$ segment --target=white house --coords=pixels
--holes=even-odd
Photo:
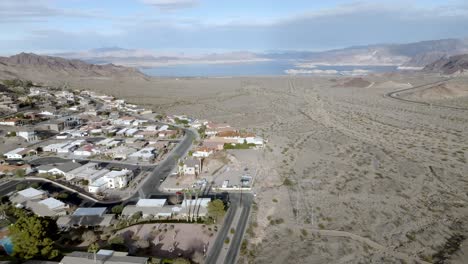
[[[155,148],[153,147],[147,147],[133,153],[128,156],[129,158],[145,160],[146,161],[153,159],[155,156],[154,151],[155,153]]]
[[[56,175],[65,175],[69,172],[77,168],[83,166],[79,163],[73,162],[65,162],[67,163],[63,163],[56,165],[42,165],[38,167],[37,166],[38,173],[42,174],[43,173],[51,174]]]
[[[12,150],[8,152],[3,155],[6,159],[11,160],[18,160],[22,159],[25,155],[26,148],[19,148]]]
[[[198,148],[197,150],[193,152],[192,156],[201,158],[205,158],[211,156],[209,155],[213,154],[213,150],[208,148]]]
[[[102,169],[98,168],[98,164],[96,163],[90,162],[82,166],[76,168],[64,174],[67,181],[69,181],[75,179],[80,179],[87,180],[91,183],[99,178],[100,178],[110,171],[106,169]]]
[[[38,140],[38,137],[36,132],[34,131],[19,131],[17,134],[18,137],[24,138],[27,142],[34,141]]]
[[[102,191],[106,189],[118,189],[126,187],[128,183],[128,179],[133,175],[132,171],[125,169],[121,171],[109,171],[103,176],[97,179],[87,186],[90,193],[97,193]]]
[[[118,189],[126,187],[128,183],[128,179],[133,173],[132,171],[125,169],[121,171],[111,171],[104,175],[104,177],[107,181],[107,187],[113,189],[118,188]]]
[[[88,185],[88,191],[91,193],[97,193],[101,192],[106,189],[107,185],[107,180],[102,177],[100,178]]]
[[[200,160],[197,158],[188,158],[188,159],[184,161],[182,166],[181,169],[182,170],[181,172],[185,175],[196,175],[200,174],[201,167]]]

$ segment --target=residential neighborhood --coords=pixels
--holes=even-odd
[[[59,231],[65,234],[80,232],[111,237],[109,241],[99,239],[83,240],[81,245],[93,246],[96,242],[105,248],[91,255],[107,263],[154,263],[168,257],[180,257],[193,258],[196,254],[200,259],[208,258],[210,243],[223,243],[223,237],[216,238],[217,229],[221,228],[222,218],[232,205],[230,195],[225,191],[241,192],[250,190],[253,183],[252,173],[256,168],[243,161],[233,163],[240,168],[227,167],[226,159],[233,158],[243,152],[247,157],[265,145],[265,140],[251,132],[246,132],[226,124],[197,119],[183,115],[164,116],[114,97],[85,90],[67,90],[31,84],[21,92],[29,104],[27,108],[18,108],[22,101],[14,94],[3,92],[2,96],[9,99],[3,104],[0,131],[4,138],[0,151],[3,157],[0,161],[0,186],[4,186],[2,204],[11,214],[7,219],[17,219],[18,214],[52,221]],[[173,253],[176,247],[164,244],[165,251],[155,247],[161,243],[168,243],[163,237],[155,238],[148,233],[143,235],[149,239],[157,239],[148,243],[154,255],[148,255],[134,247],[132,243],[148,244],[122,235],[117,231],[136,225],[143,227],[150,224],[160,232],[168,229],[160,226],[168,221],[173,222],[174,239],[180,239],[181,246],[188,246],[185,241],[200,232],[199,237],[203,237],[202,252],[197,249],[181,256]],[[62,257],[60,263],[86,262],[91,253],[75,251]],[[72,245],[76,242],[65,237],[63,243]],[[8,239],[8,227],[4,226],[5,233],[2,239]],[[205,225],[213,226],[207,230]],[[229,216],[229,223],[234,220]]]

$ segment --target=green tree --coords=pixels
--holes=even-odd
[[[26,184],[20,183],[16,185],[16,190],[19,191],[23,190],[28,186],[24,185]]]
[[[93,253],[95,264],[97,260],[96,259],[96,253],[97,253],[99,249],[99,245],[97,243],[93,243],[89,245],[88,248],[88,252]]]
[[[54,236],[57,232],[57,227],[54,221],[33,215],[34,216],[21,216],[13,225],[9,227],[10,233],[14,247],[13,248],[13,256],[19,257],[21,259],[30,259],[34,258],[51,259],[56,258],[60,253],[54,246]]]
[[[186,259],[182,258],[176,258],[178,259],[173,259],[175,260],[171,263],[176,264],[190,264],[190,261]]]
[[[207,211],[208,209],[208,216],[212,218],[215,222],[217,221],[224,216],[225,212],[225,207],[223,201],[219,199],[215,199],[217,200],[210,201],[208,204]]]
[[[123,210],[124,207],[121,203],[120,205],[116,205],[111,209],[112,213],[117,214],[121,214]]]
[[[21,178],[25,176],[26,175],[26,171],[23,169],[16,169],[14,172],[16,177],[20,177]]]

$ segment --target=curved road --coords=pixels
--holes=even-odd
[[[426,102],[407,99],[406,99],[399,97],[400,92],[401,93],[406,92],[413,90],[425,88],[428,89],[435,85],[444,83],[452,79],[453,78],[446,78],[446,79],[439,81],[434,82],[420,85],[391,92],[384,94],[384,98],[389,98],[403,102],[410,103],[427,106],[433,107],[444,108],[453,110],[468,111],[468,108],[452,106],[433,104]]]

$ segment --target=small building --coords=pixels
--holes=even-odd
[[[201,163],[199,159],[191,157],[191,158],[186,159],[181,167],[181,171],[183,175],[199,175],[200,173],[201,167]]]
[[[155,158],[155,153],[154,153],[156,149],[153,147],[147,147],[140,150],[129,155],[128,157],[134,159],[142,160],[147,161],[151,160]]]
[[[41,200],[41,199],[45,198],[46,194],[44,191],[40,190],[31,187],[29,188],[28,188],[18,192],[10,198],[11,202],[15,204],[22,204],[26,202],[27,201]]]
[[[8,152],[3,155],[6,159],[11,160],[20,160],[24,158],[27,154],[26,148],[19,148],[12,150]]]
[[[99,168],[99,167],[98,163],[90,162],[86,164],[76,168],[64,174],[67,181],[70,181],[75,179],[78,180],[86,180],[91,183],[105,175],[105,174],[109,172],[109,170]]]
[[[83,166],[80,163],[71,161],[72,162],[60,163],[61,164],[43,165],[37,167],[38,173],[50,174],[55,175],[60,175],[64,176],[69,172],[77,168]]]
[[[126,187],[128,183],[128,180],[133,174],[132,170],[124,169],[120,171],[111,171],[106,174],[102,177],[107,180],[107,187],[113,189],[118,189]]]
[[[0,125],[9,126],[20,126],[24,124],[22,119],[16,118],[8,118],[10,119],[6,119],[0,120]]]
[[[59,264],[97,264],[95,263],[104,264],[149,264],[149,257],[142,257],[128,256],[128,253],[124,252],[117,252],[110,250],[99,250],[94,257],[94,253],[84,252],[80,252],[76,251],[66,255],[67,256],[63,257]]]
[[[107,207],[99,207],[89,208],[79,207],[72,215],[62,216],[57,219],[57,226],[63,229],[67,229],[75,227],[107,227],[112,225],[115,220],[115,214],[105,214]]]
[[[46,217],[54,217],[67,214],[67,210],[69,207],[68,205],[54,198],[48,198],[43,200],[37,201],[31,201],[31,200],[26,202],[25,207],[29,209],[35,214],[39,216]]]
[[[209,148],[204,147],[200,147],[193,152],[192,156],[200,158],[204,158],[209,157],[212,153],[213,155],[213,150]]]
[[[17,134],[18,137],[24,138],[27,142],[36,141],[39,139],[36,131],[19,131]]]

